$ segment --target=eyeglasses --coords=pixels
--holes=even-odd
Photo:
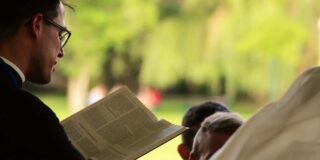
[[[44,18],[45,21],[52,25],[60,30],[59,34],[60,44],[62,49],[65,46],[69,39],[71,35],[71,31],[69,31],[66,27],[62,26],[55,22],[47,18]]]

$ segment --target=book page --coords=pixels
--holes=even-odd
[[[95,155],[93,157],[99,160],[119,159],[124,160],[131,160],[136,159],[141,156],[171,139],[178,135],[184,131],[183,127],[170,124],[170,123],[164,120],[155,123],[142,129],[143,131],[138,132],[131,136],[132,137],[127,137],[123,139],[118,142],[114,143],[114,146],[109,147]],[[113,157],[115,152],[118,153],[117,158]]]
[[[62,123],[68,135],[72,142],[86,158],[101,160],[108,159],[108,160],[125,159],[134,159],[157,146],[154,144],[161,145],[164,139],[170,140],[173,134],[176,136],[183,131],[183,127],[173,125],[163,120],[159,122],[157,119],[136,97],[128,88],[124,87],[103,99],[70,117],[64,120]]]

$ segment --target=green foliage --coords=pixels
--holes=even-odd
[[[92,77],[96,77],[101,74],[102,69],[102,65],[108,57],[107,56],[107,52],[110,47],[118,51],[122,51],[126,49],[126,42],[136,36],[154,26],[157,20],[157,7],[155,2],[144,0],[107,0],[109,1],[101,0],[84,0],[82,1],[77,1],[76,4],[77,8],[75,13],[68,13],[68,26],[72,31],[72,37],[66,49],[65,63],[60,67],[68,76],[77,76],[80,71],[81,73],[81,67],[89,68]]]
[[[147,84],[161,88],[166,88],[174,85],[181,79],[186,79],[187,82],[194,84],[208,84],[215,93],[221,84],[218,80],[222,77],[226,77],[226,87],[227,93],[231,98],[239,92],[254,96],[265,97],[272,98],[281,94],[287,86],[300,71],[301,65],[301,60],[304,56],[303,49],[310,33],[308,26],[302,21],[301,16],[293,15],[292,9],[299,8],[294,1],[284,0],[273,0],[251,1],[246,0],[212,1],[203,0],[199,1],[185,1],[181,2],[180,15],[160,21],[154,31],[150,33],[147,45],[144,51],[142,70],[140,76],[141,82]]]
[[[320,12],[319,1],[313,0],[300,1],[288,0],[190,0],[186,1],[176,0],[84,0],[77,2],[77,13],[69,14],[68,23],[73,33],[70,43],[67,47],[66,59],[62,69],[69,75],[73,76],[82,70],[76,70],[77,66],[89,67],[92,78],[101,75],[102,64],[109,58],[107,53],[111,49],[116,55],[114,59],[110,59],[112,76],[119,77],[124,76],[130,66],[128,62],[141,65],[137,67],[140,84],[166,89],[175,85],[182,80],[194,86],[206,85],[210,87],[213,93],[217,93],[223,87],[232,100],[239,92],[254,97],[267,97],[272,98],[281,94],[287,86],[302,69],[315,64],[317,48],[316,22]],[[222,86],[221,79],[225,79],[225,86]]]
[[[248,7],[242,16],[237,16],[234,20],[239,27],[236,34],[240,37],[235,37],[236,40],[234,53],[238,55],[238,65],[244,66],[237,70],[241,72],[237,76],[241,83],[239,87],[246,92],[250,92],[254,91],[254,94],[262,94],[269,93],[269,96],[274,96],[273,93],[280,93],[287,87],[287,83],[291,81],[296,74],[295,70],[299,67],[299,62],[303,55],[301,51],[306,40],[307,29],[296,19],[291,18],[285,11],[284,8],[279,1],[261,1],[252,8]],[[240,78],[243,73],[245,73],[244,78]]]

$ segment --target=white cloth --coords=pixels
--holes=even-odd
[[[320,160],[320,67],[315,67],[306,71],[299,76],[286,93],[279,101],[271,103],[262,108],[249,119],[228,141],[217,153],[210,158],[210,160]]]

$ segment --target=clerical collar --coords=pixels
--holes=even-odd
[[[3,57],[0,56],[1,59],[7,64],[15,70],[18,74],[21,79],[22,83],[26,82],[25,81],[25,77],[21,70],[13,63],[7,59]]]

